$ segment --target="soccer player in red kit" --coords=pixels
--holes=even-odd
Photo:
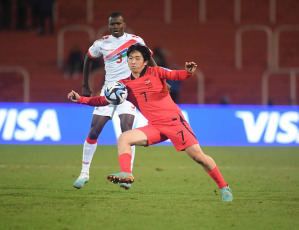
[[[128,64],[131,71],[131,76],[119,81],[125,84],[128,91],[127,100],[137,107],[148,121],[147,126],[124,132],[119,137],[117,143],[121,172],[108,175],[107,179],[114,183],[133,183],[134,179],[131,169],[131,145],[147,146],[165,141],[165,140],[170,139],[177,151],[184,151],[194,160],[201,165],[216,183],[220,189],[222,194],[222,201],[232,201],[233,197],[232,192],[222,176],[214,160],[209,156],[204,154],[191,128],[185,119],[181,111],[171,98],[166,85],[166,79],[177,81],[184,80],[194,75],[197,65],[193,62],[186,62],[185,66],[185,70],[169,70],[159,67],[150,67],[147,65],[151,55],[148,47],[137,44],[130,46],[127,52],[128,60]],[[104,96],[87,98],[81,96],[72,90],[68,95],[69,100],[82,104],[87,104],[93,106],[104,106],[108,104]]]

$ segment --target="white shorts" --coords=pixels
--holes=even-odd
[[[136,109],[134,105],[130,102],[126,100],[122,104],[118,105],[114,105],[110,104],[106,106],[95,107],[93,114],[98,115],[111,117],[112,118],[115,112],[115,111],[119,114],[117,115],[124,114],[130,114],[136,116]]]
[[[124,114],[130,114],[136,116],[136,107],[130,102],[126,100],[121,104],[117,105],[108,104],[110,105],[105,106],[95,107],[93,114],[103,116],[107,116],[111,118],[112,118],[115,112],[115,111],[119,114],[117,115]],[[102,87],[101,94],[99,95],[104,96],[104,93],[105,85]]]

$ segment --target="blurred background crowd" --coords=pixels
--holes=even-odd
[[[198,65],[196,76],[183,82],[168,82],[172,87],[172,97],[177,103],[186,104],[246,104],[295,105],[299,103],[299,85],[298,81],[299,69],[299,0],[154,0],[150,1],[118,0],[0,0],[0,102],[67,102],[66,95],[71,89],[81,92],[83,59],[89,46],[96,40],[109,33],[107,18],[112,11],[119,11],[124,14],[127,27],[126,32],[135,34],[142,37],[153,52],[157,64],[172,69],[181,69],[186,61],[195,61]],[[91,82],[93,91],[98,92],[103,81],[104,74],[102,58],[94,61]]]

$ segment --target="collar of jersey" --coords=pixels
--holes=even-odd
[[[115,37],[112,35],[110,35],[114,38],[112,39],[118,40],[122,40],[126,38],[127,34],[128,33],[124,33],[121,37]]]
[[[148,67],[147,64],[142,71],[141,70],[140,77],[139,78],[143,76],[145,73]],[[136,78],[135,79],[131,73],[131,80],[135,80]]]

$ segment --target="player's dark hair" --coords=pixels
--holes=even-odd
[[[116,12],[112,12],[109,16],[108,19],[109,21],[109,18],[122,17],[123,21],[125,21],[125,19],[122,13],[115,11]]]
[[[150,60],[151,56],[151,53],[149,49],[145,46],[138,44],[134,44],[136,45],[132,45],[128,48],[127,53],[127,57],[129,57],[131,53],[135,51],[139,51],[143,57],[144,59],[144,61],[146,61]]]

